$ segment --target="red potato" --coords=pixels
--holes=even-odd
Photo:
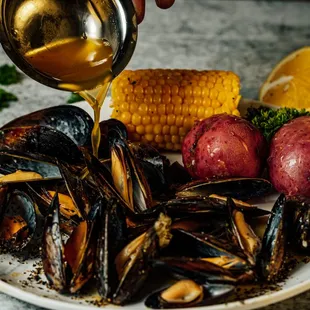
[[[277,191],[290,195],[300,195],[310,197],[310,116],[303,116],[290,121],[277,131],[271,141],[270,150],[268,161],[270,180]]]
[[[249,122],[239,117],[225,114],[218,114],[197,123],[187,135],[184,140],[182,147],[182,153],[184,165],[192,177],[200,179],[211,178],[238,177],[257,177],[260,175],[266,155],[266,142],[263,136],[257,128]]]

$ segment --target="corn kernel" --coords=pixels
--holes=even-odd
[[[170,126],[166,125],[164,125],[162,129],[162,133],[165,135],[169,134],[170,132]]]
[[[153,131],[153,126],[154,125],[150,124],[145,126],[145,130],[146,134],[151,134]]]
[[[154,134],[158,135],[162,133],[162,125],[160,124],[154,124]]]
[[[178,127],[174,125],[170,127],[170,134],[173,135],[177,135],[178,133]]]
[[[130,106],[129,110],[131,113],[135,113],[138,109],[138,105],[139,107],[138,103],[134,102],[132,102]]]
[[[156,104],[150,104],[149,107],[149,113],[153,114],[152,115],[157,113],[157,108]]]
[[[141,123],[141,116],[138,114],[134,113],[132,116],[132,124],[136,126],[140,125]]]
[[[156,143],[160,143],[164,142],[164,137],[161,135],[156,135],[155,137],[155,141]]]
[[[138,108],[138,113],[142,116],[147,115],[148,111],[148,105],[146,104],[140,104]]]
[[[171,142],[171,136],[169,135],[164,135],[164,141],[167,142]]]
[[[168,150],[173,150],[173,144],[169,142],[167,142],[165,148]]]
[[[136,127],[136,130],[139,135],[143,135],[145,132],[145,127],[142,125],[140,125]]]
[[[147,141],[153,141],[154,137],[154,135],[152,134],[145,134],[145,137]]]
[[[151,119],[152,119],[152,124],[154,125],[159,124],[160,117],[158,116],[160,115],[153,115]]]
[[[180,139],[178,135],[172,135],[171,140],[172,143],[175,144],[180,142]]]
[[[175,124],[175,122],[176,116],[173,114],[169,114],[167,117],[167,124],[170,125],[170,126]]]
[[[160,121],[159,121],[161,125],[166,125],[167,123],[167,116],[165,115],[161,115],[160,117]]]
[[[183,115],[179,115],[176,117],[175,124],[177,127],[181,127],[183,124],[183,117],[184,119]]]
[[[125,111],[125,112],[122,113],[120,117],[122,122],[126,125],[129,124],[130,124],[132,115],[131,114],[131,113]]]
[[[205,116],[203,117],[207,118],[213,115],[214,113],[214,111],[212,107],[207,107],[205,111]]]
[[[205,114],[205,108],[202,106],[200,106],[197,111],[197,116],[199,119],[203,119]]]
[[[126,126],[129,133],[135,133],[136,129],[136,127],[134,126],[135,125],[129,124]]]
[[[142,117],[142,123],[143,125],[147,125],[151,123],[151,117],[148,115],[146,115]]]

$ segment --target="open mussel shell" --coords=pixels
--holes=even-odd
[[[68,263],[67,268],[68,269],[67,273],[72,276],[68,284],[69,290],[72,293],[76,293],[93,277],[94,271],[96,251],[96,244],[98,237],[97,230],[98,232],[97,221],[97,215],[102,206],[102,200],[100,199],[94,204],[88,216],[87,220],[80,222],[78,226],[74,228],[72,233],[66,243],[64,249],[64,254],[66,262]]]
[[[303,252],[309,253],[310,251],[310,207],[309,205],[305,205],[299,209],[297,213],[295,225],[295,229],[294,240],[297,244],[297,248]]]
[[[116,257],[115,262],[119,282],[116,290],[113,295],[113,303],[116,304],[121,305],[131,300],[143,285],[148,275],[150,268],[151,268],[149,262],[159,256],[159,250],[165,247],[170,243],[171,237],[170,233],[171,219],[163,213],[149,230],[128,244]]]
[[[183,257],[162,257],[158,260],[154,260],[152,264],[154,268],[155,267],[164,269],[173,274],[177,276],[181,276],[196,281],[200,283],[228,283],[233,284],[237,282],[237,277],[234,276],[229,270],[205,260],[199,258]]]
[[[43,156],[36,154],[32,154],[28,152],[22,153],[14,151],[9,151],[0,151],[0,173],[5,175],[13,173],[19,171],[34,172],[42,176],[43,180],[52,179],[60,179],[61,177],[58,167],[57,168],[55,159],[49,157]],[[19,183],[24,181],[20,178]]]
[[[181,229],[173,229],[172,231],[173,237],[169,246],[165,251],[164,255],[183,256],[202,259],[209,258],[217,259],[225,257],[234,262],[229,270],[234,273],[241,273],[245,272],[249,269],[249,265],[243,252],[241,252],[240,248],[235,245],[230,241],[220,236],[216,237],[209,234],[185,231]],[[222,227],[227,231],[227,226]]]
[[[260,269],[261,276],[268,281],[272,281],[277,275],[284,261],[286,251],[287,235],[290,228],[289,224],[292,219],[292,217],[287,206],[287,201],[285,195],[281,194],[273,206],[272,213],[268,221],[262,243],[262,248],[259,257],[258,265]]]
[[[75,142],[79,146],[91,146],[91,134],[93,126],[93,121],[86,111],[78,107],[70,105],[61,105],[59,106],[51,107],[28,114],[15,119],[12,121],[4,125],[1,129],[22,127],[29,126],[36,126],[38,125],[46,127],[50,127],[55,129],[63,133]]]
[[[250,264],[255,266],[256,262],[256,257],[261,249],[261,240],[256,235],[249,224],[246,221],[243,212],[237,209],[234,202],[231,198],[227,198],[227,202],[230,218],[231,229],[239,247],[243,250],[247,257]]]
[[[115,188],[116,188],[133,213],[140,213],[152,207],[152,196],[150,188],[146,178],[141,168],[139,163],[135,158],[130,149],[126,141],[121,137],[116,136],[110,141],[111,147],[111,171]]]
[[[128,139],[128,133],[126,127],[123,123],[118,120],[114,119],[108,119],[110,120],[101,121],[99,125],[100,129],[101,136],[101,140],[99,148],[99,158],[109,158],[110,156],[110,141],[117,137],[121,136],[122,137],[126,140]]]
[[[39,126],[27,126],[29,127],[8,128],[0,130],[0,150],[3,151],[11,150],[23,153],[27,153],[38,154],[60,160],[72,165],[77,165],[83,163],[83,156],[77,145],[70,138],[60,131],[49,127]]]
[[[154,309],[170,309],[183,308],[200,307],[212,304],[219,302],[225,302],[225,299],[235,291],[235,287],[233,285],[225,284],[200,284],[188,279],[184,279],[177,282],[171,286],[164,289],[156,292],[147,297],[145,304],[146,307]]]
[[[201,180],[186,184],[179,188],[176,194],[179,197],[185,197],[194,195],[199,196],[208,196],[214,194],[226,197],[229,197],[242,200],[248,200],[255,197],[259,197],[267,194],[271,192],[272,186],[270,182],[264,179],[258,178],[230,178],[232,179],[227,179],[211,181],[201,181]]]
[[[22,249],[29,243],[35,232],[37,223],[34,203],[32,199],[24,192],[19,190],[14,190],[9,193],[7,199],[5,199],[3,208],[2,212],[2,218],[0,226],[0,238],[1,248],[5,250],[12,251],[18,251]]]
[[[227,198],[213,195],[211,196],[195,196],[179,197],[163,202],[159,203],[157,206],[150,210],[149,213],[163,210],[172,216],[177,216],[204,213],[218,213],[227,214],[228,210],[227,203]],[[238,209],[243,210],[248,216],[253,217],[265,215],[271,213],[269,212],[238,200],[234,200],[236,205]],[[148,213],[146,210],[145,214]]]
[[[65,268],[64,249],[60,230],[59,211],[59,203],[58,194],[56,193],[53,198],[53,199],[49,208],[48,216],[46,217],[43,236],[42,245],[42,259],[44,272],[50,286],[57,291],[61,292],[65,291],[67,284],[66,273]]]
[[[118,277],[115,262],[116,257],[126,245],[128,240],[127,235],[128,235],[127,230],[125,211],[116,199],[110,199],[106,204],[105,208],[100,210],[99,219],[99,225],[100,229],[97,244],[96,267],[96,271],[98,283],[98,290],[101,296],[105,300],[112,299],[113,294],[117,288],[118,284]]]

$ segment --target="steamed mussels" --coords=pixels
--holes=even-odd
[[[263,210],[252,204],[251,199],[269,194],[273,190],[269,181],[257,178],[234,178],[210,181],[202,180],[193,182],[185,170],[177,163],[170,164],[169,160],[150,145],[129,143],[126,128],[121,122],[111,119],[101,123],[102,135],[98,158],[92,156],[90,138],[93,123],[87,113],[74,106],[59,106],[36,112],[10,122],[0,130],[0,192],[0,253],[23,253],[31,248],[41,255],[44,271],[50,287],[61,293],[74,294],[91,283],[96,283],[98,291],[103,301],[118,305],[124,305],[139,299],[144,294],[146,307],[160,309],[196,307],[224,302],[234,293],[238,285],[264,281],[275,282],[285,264],[286,253],[292,251],[307,254],[310,248],[310,211],[309,202],[296,197],[287,197],[280,195],[271,212]],[[154,273],[165,276],[153,293],[147,293],[148,279]],[[268,218],[262,233],[258,234],[255,224],[262,218]],[[297,240],[292,248],[292,239]]]

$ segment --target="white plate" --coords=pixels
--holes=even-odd
[[[74,298],[67,296],[61,295],[49,289],[45,285],[41,284],[36,281],[27,280],[31,272],[34,268],[35,261],[31,260],[21,263],[10,255],[0,255],[0,291],[14,297],[32,304],[50,309],[60,310],[76,310],[99,309],[90,303],[100,299],[96,293],[84,297]],[[281,284],[281,289],[278,291],[270,292],[258,297],[247,299],[241,302],[233,302],[198,308],[206,310],[234,310],[232,309],[245,310],[252,309],[261,307],[287,299],[310,289],[310,266],[304,264],[300,264],[285,282]],[[276,197],[270,196],[261,200],[260,204],[261,208],[270,209]],[[141,310],[146,308],[142,302],[140,303],[123,307],[124,310]],[[110,110],[107,103],[102,115],[102,119],[107,119],[110,115]],[[86,103],[82,102],[77,105],[83,108],[92,116],[92,111]],[[176,154],[167,154],[171,161],[180,160],[180,155]],[[109,305],[104,307],[105,310],[120,309],[120,307]],[[249,102],[242,102],[242,108],[249,105]],[[46,282],[45,276],[41,273],[40,277]]]

